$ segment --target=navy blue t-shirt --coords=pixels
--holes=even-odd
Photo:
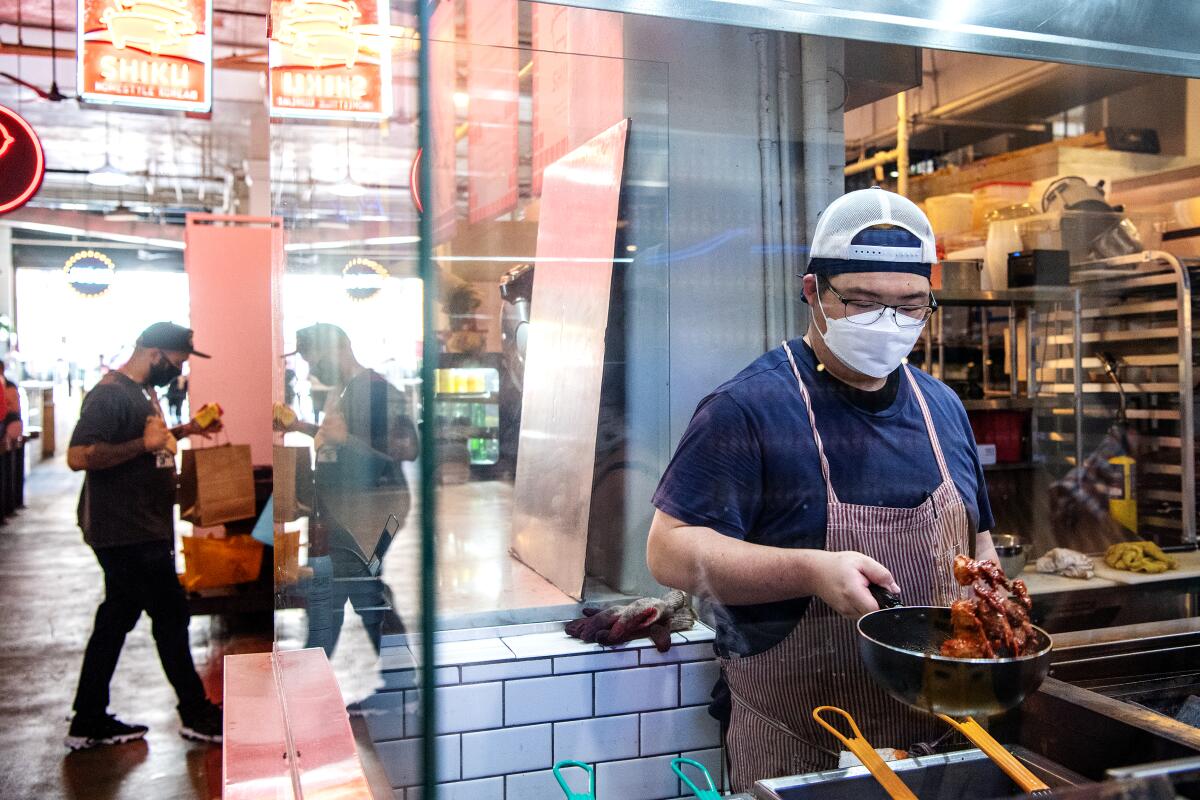
[[[807,414],[783,346],[769,351],[701,401],[653,497],[654,506],[688,525],[709,527],[725,535],[763,545],[796,548],[825,548],[828,498]],[[830,467],[832,483],[841,501],[861,505],[909,508],[919,506],[942,482],[919,404],[907,379],[900,375],[896,399],[874,414],[850,402],[836,379],[818,367],[814,352],[800,339],[789,342],[809,393]],[[964,500],[974,531],[990,530],[994,522],[969,420],[959,399],[947,386],[920,370],[912,369],[930,410],[951,475]],[[763,651],[789,634],[808,605],[809,597],[765,604],[714,607],[718,625],[718,653],[748,655]]]

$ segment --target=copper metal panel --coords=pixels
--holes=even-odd
[[[359,758],[340,688],[323,650],[315,648],[295,651],[228,656],[225,661],[223,776],[223,800],[299,800],[304,797],[373,798]]]
[[[550,166],[545,172],[537,246],[537,261],[529,331],[519,452],[514,490],[513,554],[572,597],[581,598],[586,550],[606,328],[608,316],[620,186],[623,169],[628,120],[622,120]]]

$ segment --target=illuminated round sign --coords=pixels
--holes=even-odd
[[[344,289],[349,297],[354,300],[366,300],[375,296],[384,286],[389,274],[385,267],[372,260],[363,258],[354,258],[345,265],[342,272]]]
[[[82,250],[71,256],[64,264],[64,273],[69,284],[78,293],[86,297],[98,297],[109,290],[115,275],[115,265],[111,259],[103,253],[92,250]]]
[[[45,159],[41,143],[31,125],[17,113],[0,105],[0,214],[12,211],[22,206],[35,195],[41,185],[45,169]]]

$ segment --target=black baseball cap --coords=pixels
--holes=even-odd
[[[193,343],[193,330],[170,322],[157,322],[146,328],[137,339],[137,345],[141,347],[152,348],[185,353],[194,356],[207,359],[212,356],[195,349]]]

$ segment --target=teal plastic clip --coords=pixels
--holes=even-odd
[[[563,760],[556,763],[553,768],[553,773],[555,778],[565,794],[566,800],[595,800],[595,777],[593,768],[589,765],[578,761],[570,760]],[[576,767],[584,770],[588,775],[588,791],[584,793],[578,793],[573,791],[562,776],[560,770],[565,767]]]
[[[721,796],[715,785],[712,777],[704,765],[692,759],[679,757],[671,760],[671,768],[699,800],[720,800]],[[681,765],[688,765],[698,769],[705,779],[708,788],[704,789],[697,787],[693,781],[682,770]]]

